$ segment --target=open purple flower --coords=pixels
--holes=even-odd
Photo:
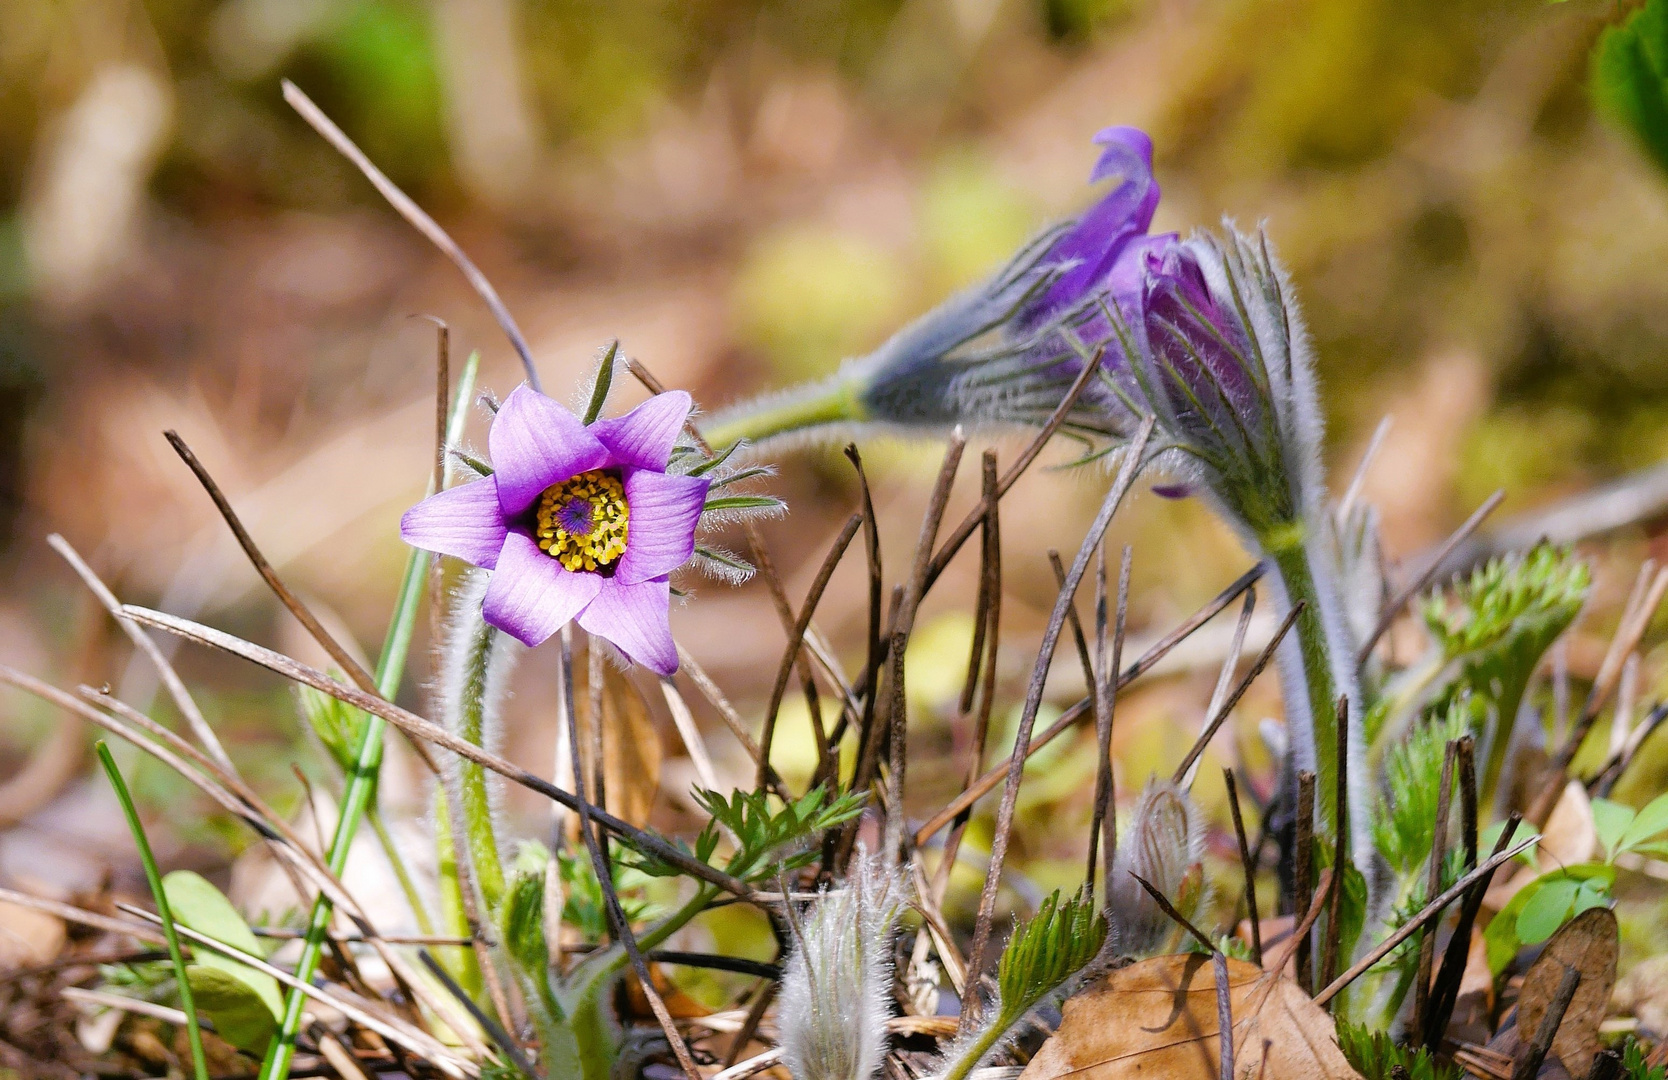
[[[534,647],[571,621],[614,644],[631,659],[664,676],[678,669],[677,652],[669,629],[669,574],[690,559],[710,479],[666,473],[672,449],[693,404],[687,392],[662,393],[622,417],[599,419],[588,427],[560,404],[523,384],[510,394],[494,418],[488,435],[493,474],[435,494],[404,513],[401,536],[414,547],[454,556],[493,572],[482,604],[485,621]]]

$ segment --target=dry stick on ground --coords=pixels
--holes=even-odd
[[[863,522],[862,514],[853,514],[841,529],[817,573],[800,612],[789,631],[789,640],[779,665],[764,719],[755,784],[757,789],[764,789],[767,783],[766,764],[769,760],[779,710],[808,626],[838,565]],[[813,715],[810,720],[816,740],[819,759],[819,775],[827,775],[831,767],[831,753],[820,717]]]
[[[437,494],[445,490],[447,469],[447,434],[450,412],[450,343],[449,326],[436,316],[423,316],[433,321],[437,329],[436,355],[436,427],[435,462],[431,484],[431,491]],[[443,639],[443,620],[445,609],[443,597],[444,569],[440,558],[432,555],[429,560],[428,583],[430,649],[437,654]]]
[[[578,813],[583,800],[530,772],[455,735],[432,722],[383,699],[345,685],[292,658],[216,629],[147,608],[123,605],[124,614],[140,622],[232,654],[262,666],[292,681],[311,686],[345,703],[377,715],[414,738],[432,743],[485,767]],[[743,882],[696,859],[670,842],[584,803],[592,820],[637,848],[742,899],[751,900],[756,892]]]
[[[1120,690],[1151,669],[1181,642],[1225,608],[1265,572],[1265,564],[1258,563],[1187,620],[1156,643],[1118,676],[1116,689]],[[982,775],[960,795],[921,826],[915,833],[915,847],[924,846],[931,837],[1001,783],[1013,761],[1012,754]],[[1031,741],[1026,755],[1034,754],[1055,739],[1081,717],[1089,714],[1089,701],[1085,698],[1071,706],[1047,729]]]
[[[722,1063],[724,1070],[730,1069],[736,1062],[741,1052],[755,1035],[766,1011],[777,993],[778,983],[773,978],[762,981],[738,1031],[733,1039]]]
[[[561,631],[560,652],[563,721],[568,730],[574,775],[579,831],[587,849],[604,902],[605,912],[615,938],[625,949],[646,998],[688,1080],[702,1080],[689,1048],[657,989],[617,895],[609,862],[597,830],[592,829],[590,804],[586,801],[584,771],[579,745],[573,679],[571,625]],[[593,723],[600,723],[600,718],[593,717]]]
[[[1095,713],[1096,733],[1095,784],[1083,892],[1092,900],[1096,891],[1097,862],[1100,846],[1100,831],[1110,799],[1111,775],[1109,759],[1112,713],[1110,699],[1116,680],[1107,678],[1107,672],[1116,670],[1116,664],[1108,658],[1108,622],[1106,541],[1098,547],[1094,587],[1095,639],[1091,669],[1092,701]]]
[[[1492,873],[1480,877],[1461,902],[1461,912],[1433,984],[1423,1030],[1414,1029],[1422,1044],[1433,1053],[1439,1049],[1455,1004],[1468,961],[1473,926],[1492,880]],[[1492,854],[1497,855],[1509,845],[1521,820],[1521,815],[1514,810],[1505,822]]]
[[[1232,769],[1225,767],[1223,773],[1230,810],[1240,854],[1245,882],[1245,901],[1250,925],[1252,962],[1261,966],[1263,953],[1260,926],[1260,918],[1256,899],[1255,882],[1256,868],[1248,845],[1235,778]]]
[[[170,662],[153,640],[135,622],[120,615],[120,602],[66,539],[58,533],[47,536],[47,543],[68,563],[135,645],[153,665],[176,707],[205,751],[229,773],[235,773],[235,766]]]
[[[1213,941],[1180,913],[1161,892],[1145,879],[1131,871],[1129,875],[1136,880],[1166,914],[1189,932],[1205,948],[1212,958],[1216,984],[1219,1026],[1220,1080],[1234,1080],[1232,1032],[1233,1025],[1229,982],[1225,956]]]
[[[1482,522],[1502,501],[1505,494],[1504,489],[1498,489],[1452,534],[1440,545],[1423,570],[1404,586],[1385,607],[1377,624],[1362,644],[1357,653],[1357,664],[1365,664],[1378,641],[1389,628],[1404,606],[1426,587],[1448,557]]]
[[[1087,639],[1074,601],[1067,609],[1067,621],[1071,627],[1091,709],[1098,716],[1098,688],[1096,680],[1096,670]],[[1065,585],[1065,568],[1062,563],[1057,549],[1048,548],[1046,554],[1053,571],[1057,589]],[[1101,545],[1097,551],[1105,546]]]
[[[538,1080],[538,1076],[525,1056],[521,1048],[502,1026],[477,1005],[425,947],[419,951],[419,958],[429,971],[457,1001],[523,1075],[531,1080]]]
[[[1316,778],[1313,772],[1303,769],[1298,776],[1298,804],[1295,831],[1294,884],[1294,912],[1307,911],[1312,903],[1313,883],[1313,857]],[[1305,934],[1295,942],[1296,972],[1298,986],[1306,993],[1312,994],[1314,985],[1311,968],[1309,935]]]
[[[1245,639],[1255,607],[1256,592],[1252,589],[1247,591],[1244,604],[1205,714],[1207,723],[1221,711],[1223,702],[1232,683],[1232,678],[1241,657]],[[1181,786],[1190,788],[1197,771],[1197,758],[1190,768],[1178,776],[1177,781]]]
[[[1538,1026],[1513,1070],[1512,1080],[1532,1080],[1537,1076],[1581,980],[1580,968],[1562,964],[1563,971],[1559,984]]]
[[[1125,449],[1120,469],[1082,543],[1057,597],[1038,651],[1019,724],[995,826],[990,863],[981,896],[972,944],[969,950],[970,983],[976,982],[989,936],[999,884],[1035,718],[1042,701],[1045,682],[1066,615],[1089,562],[1119,505],[1146,461],[1144,455],[1157,418],[1148,415]],[[981,1003],[978,994],[970,993],[964,1003],[958,1031],[964,1036],[978,1019]]]
[[[164,935],[144,924],[134,923],[19,891],[0,888],[0,902],[40,911],[70,922],[78,923],[110,933],[124,934],[143,942],[159,945],[167,943]],[[8,973],[9,978],[17,973]]]
[[[1048,441],[1059,429],[1092,379],[1098,364],[1090,363],[1078,376],[1059,405],[1025,449],[999,480],[993,499],[982,500],[951,532],[927,566],[921,589],[923,597],[984,519],[991,504],[1001,499],[1037,458]],[[867,692],[874,678],[871,674],[869,681],[859,683],[853,688],[859,695]],[[882,648],[889,641],[891,626],[882,635]]]
[[[1329,982],[1335,976],[1341,944],[1343,900],[1347,889],[1346,870],[1348,829],[1348,732],[1350,720],[1349,701],[1347,695],[1339,697],[1336,709],[1336,729],[1335,760],[1337,764],[1337,777],[1333,820],[1339,823],[1334,835],[1334,847],[1331,864],[1335,877],[1339,883],[1332,891],[1321,961],[1321,982]]]
[[[274,594],[356,686],[366,693],[381,696],[375,680],[323,626],[300,599],[293,594],[278,576],[250,535],[221,489],[182,438],[172,429],[163,433],[176,452],[192,471],[211,499],[252,565]],[[419,756],[431,772],[438,773],[436,765],[425,749],[414,744]]]
[[[906,632],[901,630],[893,634],[888,681],[890,697],[888,712],[890,723],[889,738],[889,780],[886,825],[884,837],[885,864],[890,871],[908,856],[903,849],[906,836],[906,818],[904,806],[907,759],[907,705],[904,656]]]
[[[361,172],[383,197],[406,221],[440,250],[462,273],[488,307],[519,356],[528,382],[534,390],[541,390],[540,383],[528,345],[512,315],[488,280],[449,235],[423,210],[380,171],[369,159],[311,99],[290,81],[282,80],[283,97],[298,114]]]
[[[872,730],[865,739],[860,732],[859,751],[850,788],[854,792],[867,792],[873,785],[879,770],[878,756],[883,743],[882,733],[878,730],[881,719],[878,710],[870,722]],[[835,868],[843,872],[855,843],[858,822],[854,820],[845,827],[836,846]],[[897,583],[892,590],[889,606],[892,617],[888,622],[894,626],[898,624],[896,616],[903,602],[905,586]]]
[[[884,592],[882,558],[878,533],[878,524],[870,488],[856,443],[850,443],[843,452],[852,464],[858,480],[864,525],[865,553],[868,576],[868,623],[866,643],[866,657],[862,680],[865,685],[875,686],[881,659],[881,623]],[[875,708],[874,694],[864,694],[860,739],[866,739],[872,725]]]
[[[1525,817],[1537,828],[1544,825],[1563,790],[1568,769],[1616,685],[1626,658],[1637,646],[1668,589],[1668,568],[1656,571],[1647,589],[1643,588],[1643,574],[1635,589],[1636,604],[1631,598],[1628,609],[1608,649],[1584,706],[1564,742],[1553,756],[1547,771],[1549,779],[1532,803]]]
[[[1456,770],[1457,740],[1450,740],[1446,744],[1440,779],[1432,842],[1427,867],[1425,896],[1434,896],[1441,889],[1441,878],[1448,847],[1447,827],[1451,814],[1452,797]],[[1422,1032],[1427,1014],[1437,935],[1433,927],[1422,932],[1411,1020],[1411,1030]]]
[[[1501,865],[1520,854],[1538,841],[1539,836],[1531,836],[1512,848],[1499,852],[1481,864],[1428,904],[1409,920],[1378,944],[1314,997],[1315,1004],[1323,1006],[1363,973],[1376,964],[1430,920],[1439,916],[1446,907],[1478,881]]]
[[[1289,612],[1269,642],[1259,654],[1250,669],[1216,710],[1177,767],[1171,779],[1180,786],[1191,772],[1204,751],[1250,686],[1263,671],[1305,607],[1305,601],[1298,601]]]
[[[959,710],[965,716],[973,707],[976,678],[978,682],[978,695],[963,791],[971,789],[982,773],[995,692],[996,660],[1000,636],[1002,578],[999,501],[992,498],[997,486],[997,455],[989,449],[981,457],[982,498],[989,511],[981,531],[981,563],[975,638]],[[931,897],[935,906],[943,903],[971,814],[971,806],[956,814],[933,879]]]
[[[680,663],[679,672],[688,676],[734,736],[756,766],[762,759],[758,745],[748,731],[742,718],[717,685],[695,659],[681,645],[677,647]],[[791,801],[791,796],[782,780],[773,767],[767,771],[768,787],[786,801]]]
[[[1625,745],[1613,755],[1600,771],[1587,782],[1591,795],[1608,798],[1616,784],[1624,774],[1645,742],[1668,717],[1668,704],[1657,703],[1631,732]]]

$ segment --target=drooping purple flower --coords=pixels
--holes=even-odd
[[[401,536],[414,547],[454,556],[493,572],[481,606],[485,621],[534,647],[571,621],[614,644],[631,659],[665,676],[679,665],[669,626],[669,574],[689,560],[694,550],[694,536],[711,480],[666,472],[672,449],[693,403],[681,390],[660,394],[622,417],[599,419],[587,427],[562,405],[523,384],[510,394],[493,419],[488,438],[493,474],[435,494],[407,511],[401,521]]]
[[[1022,306],[1011,330],[1017,335],[1028,334],[1109,291],[1125,292],[1138,283],[1144,253],[1167,246],[1176,239],[1172,233],[1150,238],[1148,231],[1162,193],[1152,170],[1153,143],[1147,133],[1132,127],[1109,127],[1096,134],[1093,141],[1104,148],[1089,176],[1091,185],[1117,176],[1118,182],[1058,237],[1049,248],[1043,264],[1058,267],[1057,275],[1042,292]]]

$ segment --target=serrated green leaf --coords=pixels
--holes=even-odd
[[[247,954],[261,957],[265,953],[244,919],[214,885],[194,872],[181,870],[166,874],[162,883],[174,919],[190,929]],[[282,999],[277,981],[270,976],[200,945],[193,949],[196,966],[217,969],[246,986],[268,1009],[274,1021],[282,1012]]]
[[[245,981],[218,967],[201,964],[187,965],[186,971],[195,1007],[212,1022],[218,1035],[236,1047],[254,1054],[264,1053],[277,1027],[277,1020],[268,1002]]]
[[[1087,897],[1075,896],[1062,903],[1058,889],[1041,904],[1036,916],[1014,930],[998,964],[998,984],[1000,992],[1000,1027],[1011,1026],[1042,999],[1097,955],[1107,935],[1107,923]]]
[[[1619,844],[1620,849],[1625,850],[1636,844],[1650,840],[1668,829],[1668,793],[1664,793],[1653,800],[1639,811],[1620,839]]]
[[[1617,845],[1636,815],[1632,808],[1603,798],[1595,798],[1590,802],[1596,833],[1605,850],[1613,856],[1619,850]]]

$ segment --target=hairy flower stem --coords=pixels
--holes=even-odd
[[[1330,660],[1330,646],[1324,626],[1320,599],[1306,550],[1302,544],[1289,542],[1265,547],[1278,570],[1286,592],[1287,608],[1302,601],[1306,606],[1297,619],[1295,630],[1302,666],[1301,700],[1294,702],[1294,689],[1285,688],[1288,699],[1287,722],[1298,744],[1299,767],[1313,767],[1317,777],[1318,789],[1315,814],[1316,836],[1334,836],[1333,810],[1336,802],[1338,767],[1336,759],[1336,693]],[[1307,725],[1300,721],[1304,714],[1292,706],[1306,707]]]
[[[959,1047],[956,1060],[941,1074],[939,1080],[964,1080],[978,1064],[1002,1038],[1015,1022],[1004,1016],[1000,1016],[972,1034],[965,1046]]]
[[[715,449],[722,450],[744,439],[755,443],[770,437],[845,422],[860,422],[870,418],[861,398],[863,381],[842,371],[830,379],[788,392],[756,399],[734,411],[714,418],[714,422],[703,426],[703,435]]]
[[[437,784],[434,794],[433,814],[435,819],[438,890],[442,925],[447,935],[462,938],[470,937],[474,932],[463,895],[449,804],[444,786]],[[481,998],[485,983],[473,950],[466,945],[442,950],[443,961],[456,981],[477,1001]]]
[[[502,679],[493,678],[494,652],[500,645],[497,631],[482,619],[478,603],[462,602],[453,633],[462,638],[459,670],[448,674],[448,681],[456,680],[446,695],[450,722],[459,737],[478,746],[485,746],[487,721]],[[473,762],[458,762],[455,782],[456,798],[472,865],[488,916],[496,916],[505,890],[505,878],[495,832],[485,768]]]

